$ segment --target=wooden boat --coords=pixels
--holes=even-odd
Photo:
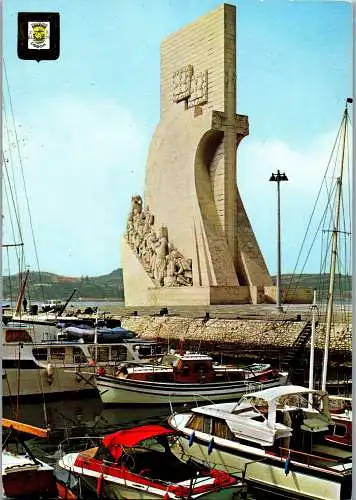
[[[15,499],[44,498],[57,498],[57,493],[56,482],[53,474],[54,468],[35,457],[25,442],[24,434],[45,438],[47,435],[47,431],[43,429],[25,424],[14,420],[2,419],[2,424],[3,428],[10,429],[10,435],[5,439],[3,439],[2,454],[2,478],[3,498]],[[17,447],[12,449],[8,442],[15,436],[17,443]],[[19,445],[23,451],[18,451]]]
[[[62,492],[66,490],[73,494],[78,490],[96,493],[102,499],[182,499],[236,499],[238,493],[242,491],[243,485],[241,481],[222,471],[218,471],[194,460],[184,462],[179,459],[171,452],[170,443],[176,434],[173,430],[159,425],[145,425],[115,432],[106,436],[98,442],[98,445],[84,451],[65,454],[58,462],[56,469],[56,477]]]
[[[352,398],[340,396],[329,396],[330,403],[339,403],[339,406],[331,410],[331,416],[334,424],[332,434],[326,436],[326,440],[330,443],[334,443],[347,449],[352,450]]]
[[[287,373],[281,373],[265,365],[260,366],[256,369],[221,366],[213,364],[213,359],[207,355],[187,352],[183,354],[175,352],[165,356],[159,365],[145,364],[137,366],[124,363],[116,373],[109,373],[109,370],[99,369],[95,377],[101,400],[106,404],[154,404],[183,403],[195,401],[200,397],[207,398],[211,401],[234,399],[254,387],[264,388],[277,386],[286,383]]]
[[[254,487],[271,492],[284,498],[304,498],[326,500],[345,500],[351,498],[352,464],[352,456],[351,451],[328,441],[333,425],[328,406],[328,394],[324,391],[311,390],[300,386],[288,385],[251,393],[243,396],[239,402],[214,404],[193,408],[190,412],[174,415],[169,418],[169,424],[184,435],[177,440],[176,453],[187,453],[196,458],[207,462],[228,472],[239,470],[244,471],[246,481],[251,483]],[[312,407],[310,403],[310,394],[312,398]]]

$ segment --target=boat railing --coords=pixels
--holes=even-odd
[[[102,441],[102,436],[78,436],[74,437],[68,437],[64,440],[60,442],[58,446],[58,450],[59,458],[62,458],[65,454],[75,452],[82,452],[84,453],[87,449],[99,446]]]
[[[279,447],[281,461],[286,459],[290,459],[290,463],[293,463],[293,459],[300,463],[306,464],[309,467],[317,467],[324,470],[330,471],[330,467],[327,465],[333,466],[337,465],[342,466],[344,470],[346,470],[345,465],[335,458],[330,458],[322,456],[290,449],[291,448],[287,448]]]
[[[258,382],[244,381],[245,387],[245,393],[247,394],[251,392],[256,392],[261,391],[264,387],[264,385],[263,384]]]

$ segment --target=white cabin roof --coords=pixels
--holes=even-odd
[[[227,413],[231,414],[239,407],[247,407],[251,405],[247,401],[249,398],[264,399],[268,404],[280,397],[297,394],[325,394],[323,391],[311,390],[302,386],[292,385],[285,386],[279,386],[258,391],[244,394],[238,402],[232,402],[213,404],[192,408],[192,412],[205,414],[222,418],[222,414]]]
[[[288,385],[284,386],[279,386],[258,391],[245,394],[243,397],[246,398],[255,397],[259,399],[263,399],[267,402],[269,402],[284,396],[295,394],[303,394],[318,393],[323,394],[323,391],[313,390],[302,386],[292,385]]]

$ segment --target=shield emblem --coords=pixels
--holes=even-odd
[[[50,49],[50,22],[28,22],[28,49]]]

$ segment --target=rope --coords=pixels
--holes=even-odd
[[[35,255],[36,263],[38,271],[39,277],[39,281],[41,285],[42,296],[44,301],[44,288],[42,283],[42,279],[40,269],[37,247],[34,235],[34,231],[30,209],[29,199],[28,197],[24,173],[23,163],[20,151],[20,147],[16,124],[14,114],[14,109],[11,96],[10,87],[6,66],[4,58],[3,63],[5,79],[12,120],[12,124],[14,132],[15,140],[20,168],[20,170],[25,198],[29,221],[31,232]]]
[[[332,179],[336,178],[337,159],[340,153],[340,149],[342,146],[342,131],[350,120],[346,109],[341,122],[337,134],[322,181],[307,227],[298,255],[289,285],[285,291],[283,298],[284,302],[292,290],[295,291],[301,281],[304,270],[321,228],[323,233],[331,232],[324,227],[333,227],[334,210],[335,196],[336,186],[334,182],[328,183],[328,172],[332,171]],[[296,270],[300,262],[301,258],[311,227],[312,222],[314,218],[317,206],[321,197],[323,186],[326,188],[327,201],[326,206],[323,212],[305,259],[298,277],[296,278]],[[342,208],[344,227],[346,226],[345,206],[343,202]],[[349,185],[348,203],[349,207],[349,214],[351,214],[351,202],[350,187]],[[324,290],[324,282],[322,275],[319,284],[321,290]],[[327,256],[324,261],[321,257],[321,269],[325,268]],[[348,172],[350,169],[349,156],[347,156],[347,160]],[[347,130],[345,136],[348,145],[349,144]],[[322,251],[324,244],[324,238],[322,235]],[[346,233],[351,234],[349,231],[345,230]],[[322,299],[324,294],[319,298]],[[326,249],[329,250],[329,245]],[[346,273],[347,277],[350,274]],[[351,222],[351,215],[349,219]]]

